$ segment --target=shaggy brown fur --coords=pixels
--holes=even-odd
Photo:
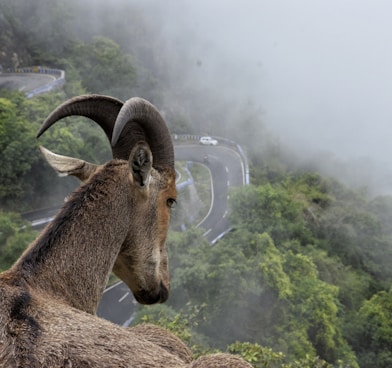
[[[147,340],[131,330],[122,328],[104,320],[66,305],[62,301],[51,298],[30,288],[26,284],[18,282],[6,273],[0,282],[1,313],[0,342],[0,366],[8,368],[22,368],[85,367],[178,367],[184,366],[184,362],[179,358]]]
[[[201,357],[193,363],[191,364],[190,368],[251,368],[252,366],[241,358],[237,356],[225,353],[218,353],[216,354],[207,355]]]
[[[190,349],[176,336],[170,332],[164,329],[154,325],[150,324],[140,324],[130,328],[132,332],[153,343],[166,350],[170,353],[175,355],[181,359],[184,363],[188,363],[192,362],[192,353]]]

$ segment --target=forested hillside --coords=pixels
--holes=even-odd
[[[153,101],[164,113],[173,133],[210,133],[234,139],[243,146],[250,160],[251,186],[231,189],[229,215],[233,230],[212,247],[197,228],[183,232],[171,231],[168,241],[172,281],[170,301],[164,305],[139,308],[134,322],[153,321],[169,328],[189,343],[197,354],[209,349],[227,350],[241,354],[256,367],[392,367],[392,361],[392,197],[369,195],[365,189],[352,188],[338,180],[305,168],[263,128],[261,111],[249,101],[237,99],[235,104],[223,96],[211,96],[208,91],[185,77],[183,71],[191,65],[203,75],[202,62],[176,53],[175,46],[163,42],[153,16],[131,1],[122,3],[121,11],[114,12],[106,1],[96,0],[94,8],[87,2],[56,0],[0,0],[0,63],[3,68],[33,65],[41,65],[66,70],[66,83],[63,89],[28,99],[22,93],[5,90],[0,91],[0,141],[1,163],[0,190],[0,270],[6,269],[36,235],[18,215],[26,211],[60,204],[78,183],[70,179],[59,179],[40,157],[35,136],[40,124],[53,108],[71,96],[86,93],[108,94],[121,99],[139,95]],[[101,162],[110,156],[108,140],[90,123],[78,118],[72,118],[44,134],[39,143],[61,154],[82,158],[92,162]],[[175,85],[172,78],[176,72],[180,76]]]

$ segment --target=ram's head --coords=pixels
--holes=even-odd
[[[124,190],[130,193],[122,203],[113,203],[120,208],[127,207],[130,219],[114,218],[109,220],[124,223],[127,228],[124,235],[113,270],[130,288],[139,302],[145,304],[164,302],[168,297],[170,282],[166,249],[166,239],[170,218],[170,209],[175,202],[176,194],[173,145],[166,123],[156,108],[144,99],[132,98],[124,103],[108,96],[88,95],[72,98],[61,105],[49,115],[38,133],[38,137],[57,121],[68,116],[77,115],[92,119],[103,129],[111,144],[114,164],[122,168],[124,179],[117,178],[125,181]],[[107,165],[96,165],[80,159],[58,155],[42,147],[41,151],[51,166],[62,175],[74,175],[87,184]]]

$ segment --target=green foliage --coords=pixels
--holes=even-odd
[[[16,113],[17,105],[7,98],[0,98],[0,151],[2,154],[2,174],[0,178],[0,198],[3,208],[10,208],[13,201],[17,200],[23,197],[24,192],[26,189],[26,178],[33,165],[38,161],[38,156],[35,145],[35,134],[34,127],[22,117]]]
[[[266,232],[270,234],[274,240],[276,244],[281,245],[286,239],[297,239],[304,244],[311,241],[309,232],[305,225],[305,221],[303,215],[303,209],[300,203],[292,200],[291,195],[284,187],[278,184],[274,185],[268,183],[264,185],[256,187],[251,185],[247,187],[234,190],[231,196],[230,207],[230,219],[233,225],[237,227],[246,227],[249,231],[261,233]]]
[[[186,117],[176,115],[169,122],[170,126],[169,127],[171,132],[177,134],[198,134],[198,132],[194,130],[194,126],[193,128]]]
[[[277,353],[270,348],[263,347],[258,344],[254,344],[247,342],[236,342],[229,345],[227,349],[230,353],[238,354],[248,362],[255,368],[270,368],[277,367],[281,366],[281,362],[286,358],[282,352]]]
[[[354,332],[351,341],[354,349],[357,353],[360,366],[365,368],[376,367],[384,368],[392,366],[392,353],[391,349],[392,343],[392,288],[388,291],[381,291],[372,296],[369,300],[364,301],[358,312],[353,328]]]
[[[287,364],[283,364],[281,368],[332,368],[333,366],[318,357],[314,357],[309,355],[307,355],[303,358],[298,360],[294,360],[294,361]],[[344,367],[338,362],[338,363],[337,367],[342,368]]]
[[[191,348],[194,358],[207,353],[217,352],[217,350],[213,350],[205,347],[202,336],[194,332],[194,330],[198,325],[200,318],[204,313],[205,305],[192,305],[188,303],[177,312],[172,308],[166,305],[145,306],[140,308],[133,321],[133,325],[136,325],[142,322],[145,323],[151,323],[167,329],[177,336]]]
[[[278,354],[269,348],[263,347],[258,344],[236,342],[236,343],[229,345],[228,352],[238,354],[251,364],[255,368],[279,368],[277,367],[286,368],[331,368],[333,366],[318,357],[307,355],[303,358],[286,363],[284,363],[286,358],[284,354],[280,352]],[[339,367],[343,368],[340,364]]]
[[[83,87],[91,93],[97,93],[115,96],[121,99],[125,99],[129,98],[131,88],[135,83],[136,75],[131,56],[124,54],[117,43],[110,39],[105,37],[95,37],[92,43],[79,42],[73,47],[72,54],[73,62],[79,71],[82,81]]]
[[[392,271],[389,266],[392,261],[392,240],[388,232],[383,231],[388,228],[382,218],[383,214],[378,212],[379,206],[374,205],[376,200],[370,201],[360,192],[348,189],[339,183],[333,182],[330,188],[330,192],[334,199],[332,203],[318,216],[318,226],[313,229],[316,237],[318,246],[325,249],[332,255],[336,255],[344,264],[349,265],[355,269],[364,271],[373,277],[375,281],[379,282],[380,287],[384,287],[388,284],[388,280],[392,280]]]
[[[303,331],[311,342],[318,355],[330,361],[334,361],[333,351],[339,346],[345,344],[340,337],[338,317],[338,302],[337,298],[338,290],[335,286],[325,283],[318,278],[318,273],[312,260],[308,257],[302,254],[294,254],[289,251],[286,255],[286,271],[291,277],[293,286],[292,311],[296,318],[295,328]]]
[[[195,232],[176,234],[176,241],[168,240],[174,258],[173,287],[171,303],[175,307],[186,301],[206,304],[205,313],[208,317],[206,321],[200,321],[196,331],[209,337],[210,344],[221,349],[234,341],[253,341],[285,353],[291,362],[301,362],[314,360],[318,364],[324,360],[339,366],[358,367],[351,338],[359,317],[355,315],[355,311],[363,300],[381,285],[367,267],[378,252],[388,250],[383,253],[388,257],[392,245],[383,234],[383,223],[376,209],[382,208],[384,217],[388,207],[374,204],[342,187],[333,181],[322,180],[318,175],[305,173],[287,177],[281,182],[255,187],[251,186],[238,189],[231,196],[231,219],[236,229],[213,247],[203,242]],[[342,244],[330,241],[336,234],[328,224],[338,227],[343,223],[336,215],[343,216],[353,230],[345,235],[347,243],[358,248],[366,259],[360,268],[357,264],[350,265],[346,257],[340,255]],[[363,239],[367,239],[378,246],[371,255],[363,252]],[[383,277],[387,277],[388,273],[382,272]]]
[[[34,240],[36,232],[31,229],[26,222],[22,221],[19,215],[14,213],[5,213],[0,211],[0,272],[9,268],[21,254],[30,242]]]
[[[279,250],[268,233],[254,234],[242,229],[237,230],[212,247],[206,243],[195,244],[196,233],[176,234],[175,246],[172,238],[169,239],[170,254],[175,254],[174,259],[172,288],[170,304],[178,308],[186,299],[193,304],[200,302],[205,303],[205,314],[208,318],[199,321],[196,331],[209,337],[211,346],[221,349],[235,341],[254,341],[284,352],[290,358],[299,357],[303,358],[309,354],[314,357],[318,355],[331,362],[343,357],[355,367],[355,361],[347,344],[343,338],[338,315],[339,309],[338,288],[319,279],[319,275],[316,266],[310,257],[300,253]]]
[[[0,14],[3,18],[2,29],[0,39],[6,47],[1,49],[7,54],[17,54],[26,64],[21,66],[19,61],[13,65],[5,63],[4,66],[9,67],[22,67],[27,66],[29,61],[41,63],[46,59],[50,59],[53,63],[54,55],[58,55],[63,51],[66,44],[73,36],[71,31],[70,22],[72,15],[71,7],[62,0],[36,0],[27,2],[23,0],[13,0],[11,1],[3,0],[0,5]]]
[[[49,93],[29,99],[18,93],[2,91],[0,95],[0,149],[3,154],[2,161],[2,175],[0,179],[0,208],[22,212],[30,209],[43,207],[61,203],[66,195],[75,188],[78,183],[76,179],[59,179],[40,154],[38,144],[42,145],[60,154],[82,158],[91,162],[102,163],[111,158],[110,145],[103,131],[93,122],[84,118],[73,117],[59,122],[45,133],[37,142],[35,136],[41,123],[52,110],[56,106],[63,102],[64,94],[60,92]]]
[[[279,298],[282,300],[288,299],[292,294],[292,287],[290,277],[285,273],[284,269],[284,265],[285,261],[281,253],[275,246],[271,238],[265,233],[261,235],[260,239],[264,244],[264,246],[261,254],[263,254],[262,260],[260,261],[259,266],[261,269],[264,281],[266,285],[272,289],[277,290]]]

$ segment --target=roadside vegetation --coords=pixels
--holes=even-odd
[[[111,17],[103,18],[99,29],[88,22],[80,22],[81,7],[87,6],[75,1],[56,1],[48,8],[45,0],[24,1],[4,0],[0,6],[0,21],[5,30],[0,33],[0,41],[6,48],[1,57],[2,67],[13,66],[12,53],[18,53],[19,62],[61,68],[66,71],[66,83],[63,89],[28,99],[20,92],[0,90],[0,143],[1,161],[0,192],[0,270],[6,270],[37,234],[19,217],[22,212],[59,204],[78,184],[74,178],[58,178],[40,156],[35,135],[41,123],[53,108],[71,96],[86,93],[110,94],[121,99],[137,94],[149,99],[164,109],[172,132],[195,132],[196,128],[221,135],[220,126],[212,123],[214,119],[227,122],[225,134],[242,145],[250,159],[251,185],[231,189],[229,217],[233,230],[212,247],[202,236],[202,231],[192,226],[208,212],[210,192],[208,171],[200,164],[188,167],[197,185],[180,193],[178,206],[173,211],[173,222],[168,241],[172,286],[169,302],[162,306],[138,307],[134,322],[146,321],[157,323],[174,331],[192,347],[196,356],[207,350],[231,351],[242,355],[255,367],[287,368],[302,367],[392,367],[392,197],[369,195],[364,188],[352,188],[335,178],[325,177],[315,170],[302,167],[289,152],[266,133],[256,135],[251,127],[262,126],[261,115],[251,106],[236,106],[236,113],[228,109],[224,102],[203,106],[195,97],[199,93],[185,83],[172,87],[164,75],[173,55],[160,44],[154,29],[135,7],[125,5],[134,22],[120,23]],[[107,138],[88,121],[74,117],[48,131],[38,142],[60,154],[81,157],[92,162],[101,162],[111,156]],[[190,94],[195,105],[192,109],[179,103],[181,93]],[[245,123],[248,129],[231,128]],[[44,7],[45,19],[37,21]],[[184,164],[179,169],[185,173]]]

